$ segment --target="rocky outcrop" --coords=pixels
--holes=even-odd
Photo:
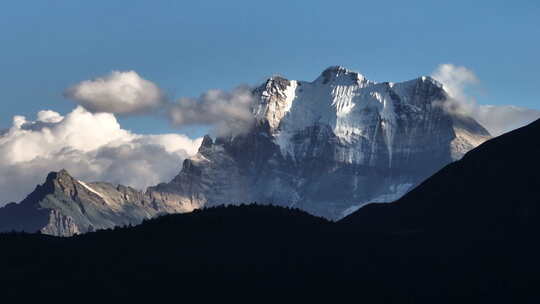
[[[40,232],[46,234],[60,236],[70,236],[81,233],[77,224],[74,219],[69,216],[63,215],[59,210],[51,209],[49,213],[49,217],[48,222],[46,226],[40,229]]]

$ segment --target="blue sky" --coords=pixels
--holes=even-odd
[[[0,129],[10,126],[13,115],[19,114],[33,118],[37,111],[49,108],[66,114],[75,104],[61,96],[65,88],[80,81],[106,74],[113,70],[135,70],[143,77],[156,83],[173,97],[196,96],[210,88],[229,89],[243,83],[256,84],[275,73],[294,79],[313,80],[328,65],[342,65],[358,71],[375,81],[402,81],[429,74],[441,63],[451,63],[472,69],[481,81],[480,88],[474,92],[481,104],[512,104],[540,110],[538,95],[540,63],[540,4],[535,1],[332,1],[48,1],[12,1],[2,4],[0,11],[0,86],[2,109],[0,116]],[[172,131],[165,120],[151,117],[120,118],[123,127],[141,133],[159,133]],[[194,136],[203,132],[199,127],[175,131]]]

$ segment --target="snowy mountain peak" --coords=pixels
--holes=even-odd
[[[370,82],[361,74],[357,72],[348,69],[342,66],[331,66],[323,71],[319,77],[314,81],[317,83],[326,84],[345,85],[349,84],[350,85],[359,84]]]
[[[254,94],[259,97],[258,101],[253,110],[256,120],[260,122],[266,122],[270,125],[271,129],[276,129],[284,115],[289,111],[293,101],[297,87],[300,85],[297,81],[291,81],[279,76],[274,76],[267,80],[265,84],[255,89]]]
[[[321,75],[313,82],[289,80],[278,76],[270,78],[267,82],[254,91],[259,100],[254,109],[254,115],[259,122],[269,125],[284,153],[288,154],[287,148],[290,135],[315,124],[322,124],[327,126],[344,142],[356,141],[359,137],[363,137],[368,128],[379,127],[387,140],[387,145],[392,146],[394,130],[397,126],[399,118],[407,113],[427,112],[432,102],[445,100],[447,96],[441,84],[430,77],[426,76],[404,82],[394,83],[385,82],[379,83],[367,80],[363,75],[340,66],[332,66],[323,71]]]
[[[424,76],[401,82],[373,82],[358,73],[339,66],[326,68],[315,81],[295,81],[276,75],[254,90],[255,102],[253,113],[258,123],[250,133],[234,138],[217,138],[213,145],[192,158],[172,183],[180,188],[178,193],[201,205],[248,201],[257,201],[300,207],[313,213],[335,219],[365,203],[394,200],[449,162],[459,159],[467,152],[490,137],[489,133],[472,118],[457,115],[440,106],[448,99],[448,94],[439,82],[428,76]]]
[[[363,75],[340,66],[333,66],[328,68],[313,82],[289,80],[279,76],[272,77],[254,92],[258,101],[254,108],[255,119],[262,125],[268,125],[275,144],[279,146],[284,157],[291,157],[296,160],[298,156],[294,150],[293,137],[300,132],[308,131],[311,126],[320,125],[330,129],[340,144],[353,145],[366,141],[368,134],[384,139],[382,144],[387,150],[387,166],[393,166],[396,147],[401,140],[399,135],[412,125],[421,125],[422,129],[435,120],[441,120],[445,130],[453,129],[453,135],[447,135],[456,139],[452,141],[452,159],[459,159],[463,154],[489,137],[489,133],[474,120],[457,117],[452,113],[447,113],[440,105],[447,100],[448,94],[441,83],[428,76],[424,76],[407,81],[394,83],[388,82],[377,83],[367,80]],[[358,154],[353,148],[344,153],[342,160],[349,163],[362,163],[371,158],[374,152]]]
[[[263,96],[278,95],[282,97],[284,97],[285,92],[290,85],[291,85],[292,81],[280,76],[273,76],[267,80],[265,84],[258,88],[258,89],[262,94]]]
[[[416,80],[426,83],[429,83],[439,88],[443,89],[443,87],[442,83],[441,83],[430,76],[422,76]]]

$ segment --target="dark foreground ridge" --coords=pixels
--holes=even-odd
[[[182,301],[213,301],[228,302],[239,299],[259,302],[271,299],[285,302],[329,299],[334,303],[344,299],[357,302],[431,303],[479,302],[494,303],[537,303],[540,297],[536,287],[540,276],[540,248],[537,241],[540,230],[539,205],[540,191],[540,146],[537,141],[540,136],[540,120],[528,126],[489,141],[469,153],[460,161],[449,165],[398,201],[391,204],[374,204],[363,208],[339,222],[333,223],[297,210],[271,206],[249,205],[211,208],[187,214],[170,215],[146,221],[140,226],[94,232],[70,238],[58,238],[34,234],[5,234],[0,236],[0,260],[2,296],[31,296],[69,299],[94,297],[101,300],[121,299],[125,301],[164,297]]]

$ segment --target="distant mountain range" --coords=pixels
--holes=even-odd
[[[540,147],[536,140],[540,135],[540,121],[488,141],[466,154],[461,160],[451,163],[394,203],[367,205],[336,223],[296,209],[260,205],[222,206],[183,214],[169,215],[146,221],[140,226],[94,232],[70,238],[60,238],[34,234],[0,234],[0,267],[2,274],[0,285],[5,298],[11,295],[20,299],[30,295],[44,300],[47,296],[72,298],[85,294],[85,299],[118,298],[132,300],[170,298],[171,293],[185,300],[210,301],[279,301],[345,301],[397,303],[454,303],[458,302],[505,303],[539,303],[538,287],[540,273],[540,247],[536,241],[540,228],[540,177]]]
[[[46,234],[61,236],[69,236],[113,227],[140,223],[144,220],[162,214],[187,212],[194,210],[188,206],[177,203],[167,204],[167,200],[155,197],[153,192],[149,191],[145,193],[129,187],[98,182],[88,183],[75,179],[65,169],[58,172],[50,173],[43,184],[36,187],[34,191],[19,204],[11,203],[0,209],[0,231],[21,231],[34,232],[39,231]]]
[[[377,83],[369,80],[360,74],[341,67],[329,67],[313,82],[290,80],[280,77],[272,77],[252,92],[256,101],[253,107],[254,125],[247,133],[213,139],[206,135],[196,155],[184,161],[182,170],[172,181],[149,188],[143,192],[127,187],[98,182],[92,183],[76,180],[65,171],[50,174],[45,182],[19,204],[10,204],[0,210],[0,231],[20,230],[66,236],[127,224],[135,224],[159,214],[185,212],[204,207],[255,202],[296,208],[336,221],[370,202],[389,202],[397,199],[445,165],[461,158],[465,153],[490,138],[490,134],[473,118],[447,110],[444,106],[449,97],[441,84],[427,76],[400,83]]]

